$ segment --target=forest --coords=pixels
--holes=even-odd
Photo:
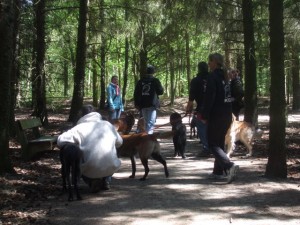
[[[245,90],[245,121],[255,123],[257,119],[257,98],[266,97],[269,101],[270,130],[269,157],[266,174],[272,177],[287,177],[286,162],[285,139],[286,116],[289,110],[298,111],[300,107],[299,57],[300,53],[300,2],[296,0],[277,0],[273,1],[253,0],[188,0],[184,1],[174,0],[82,0],[78,1],[72,0],[0,0],[0,7],[0,135],[0,172],[6,172],[12,169],[9,153],[9,139],[15,135],[15,110],[24,107],[31,107],[33,116],[40,117],[46,127],[48,120],[47,110],[60,106],[56,103],[71,98],[69,121],[73,121],[86,98],[91,98],[95,107],[102,109],[105,104],[105,91],[112,75],[119,76],[124,102],[132,100],[135,83],[145,71],[148,64],[154,65],[157,69],[157,76],[161,81],[166,91],[163,98],[170,100],[171,106],[177,97],[187,96],[190,81],[196,74],[198,61],[206,61],[210,53],[219,52],[225,56],[227,68],[237,68],[241,71]]]

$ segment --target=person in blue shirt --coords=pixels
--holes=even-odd
[[[111,121],[115,119],[118,119],[123,111],[124,111],[124,107],[123,105],[121,92],[120,88],[118,84],[118,77],[116,76],[112,76],[111,81],[107,88],[107,100],[108,112],[109,120]]]

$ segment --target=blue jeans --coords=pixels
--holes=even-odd
[[[206,151],[210,150],[208,149],[207,132],[207,124],[203,123],[201,120],[197,119],[196,120],[197,132],[199,137],[201,141],[203,146],[203,150]]]
[[[142,111],[142,116],[144,117],[146,124],[146,130],[148,134],[152,134],[154,129],[154,127],[156,120],[157,115],[156,110],[156,108],[154,107],[147,107],[149,108],[144,108],[140,111]]]
[[[109,110],[108,112],[109,118],[110,121],[115,119],[119,119],[121,114],[121,109],[116,109],[113,111]]]

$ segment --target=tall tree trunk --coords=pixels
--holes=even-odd
[[[125,47],[124,60],[124,64],[123,79],[122,96],[123,99],[122,100],[125,106],[125,102],[127,91],[128,77],[129,59],[129,39],[126,35],[125,40]],[[129,18],[129,12],[128,10],[129,2],[125,0],[124,2],[125,6],[125,21],[127,22]]]
[[[188,30],[186,30],[185,37],[185,43],[186,47],[185,45],[186,55],[186,69],[188,84],[188,91],[190,88],[191,77],[191,73],[190,56],[190,43],[189,39],[190,39],[189,35]]]
[[[145,24],[145,20],[142,16],[140,23],[140,38],[142,43],[141,44],[139,51],[139,67],[140,77],[147,73],[146,72],[148,61],[148,55],[146,39]]]
[[[94,52],[94,55],[92,63],[92,68],[93,84],[93,106],[96,107],[97,107],[98,102],[99,90],[98,79],[97,66],[96,59],[97,61],[96,52]]]
[[[254,32],[253,11],[253,7],[252,0],[242,0],[243,17],[244,37],[244,43],[245,65],[245,112],[244,121],[246,121],[255,124],[257,123],[257,87],[256,68],[255,49]]]
[[[13,1],[9,0],[0,0],[0,51],[0,100],[1,104],[0,111],[0,173],[7,172],[12,172],[13,168],[9,156],[9,133],[10,105],[11,103],[10,98],[10,93],[11,71],[13,60],[13,54],[14,50],[13,46],[14,30],[14,10]]]
[[[269,0],[269,5],[270,47],[270,64],[271,76],[270,99],[270,124],[269,147],[269,152],[268,161],[266,169],[266,177],[273,177],[286,178],[287,176],[286,154],[285,141],[286,114],[285,91],[284,60],[284,43],[283,20],[283,0]]]
[[[64,89],[64,97],[67,97],[68,96],[69,82],[68,64],[67,60],[66,60],[62,63],[64,63],[63,68],[63,73]]]
[[[176,93],[175,89],[176,85],[175,87],[175,76],[174,59],[174,51],[172,47],[170,47],[169,50],[169,58],[170,74],[170,84],[171,88],[170,97],[171,97],[170,101],[171,105],[174,105],[175,95],[175,91]]]
[[[99,18],[100,20],[100,27],[101,37],[100,56],[100,88],[101,86],[100,101],[99,108],[103,110],[105,106],[106,94],[105,80],[106,76],[106,38],[104,32],[105,21],[104,6],[104,0],[100,0],[99,4],[100,12]]]
[[[19,0],[14,0],[14,23],[13,32],[14,30],[13,37],[13,46],[14,54],[13,59],[11,76],[11,80],[10,84],[11,84],[10,90],[11,94],[10,101],[11,99],[10,108],[10,118],[9,123],[11,124],[10,129],[10,137],[15,137],[16,135],[15,116],[16,100],[18,92],[19,82],[20,76],[19,55],[20,55],[19,40],[19,31],[20,17],[21,1]]]
[[[88,0],[80,0],[79,16],[78,33],[77,42],[76,61],[76,65],[74,77],[74,87],[69,118],[69,121],[74,123],[77,121],[78,117],[78,113],[83,105],[84,89],[85,68],[86,62],[86,37],[87,15],[88,8],[87,4]]]
[[[36,33],[34,46],[35,52],[35,61],[34,78],[36,90],[36,102],[33,115],[41,118],[42,124],[48,126],[48,119],[46,103],[45,77],[44,64],[46,47],[45,38],[45,0],[34,0],[35,21],[35,25]]]
[[[300,108],[300,92],[299,73],[300,68],[299,53],[299,46],[296,46],[292,52],[292,59],[293,57],[292,64],[292,76],[293,98],[292,109],[295,110],[299,110]]]

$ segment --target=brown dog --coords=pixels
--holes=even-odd
[[[159,162],[164,166],[165,176],[168,178],[169,174],[167,166],[165,159],[162,156],[160,152],[160,145],[157,138],[168,138],[173,136],[173,132],[166,132],[162,133],[158,132],[153,134],[148,134],[145,132],[135,134],[127,135],[120,135],[123,139],[123,143],[121,147],[117,149],[118,156],[130,157],[132,166],[132,175],[129,177],[134,179],[136,171],[136,166],[135,155],[138,153],[145,170],[145,174],[140,180],[144,181],[148,175],[149,171],[148,160],[151,156],[155,160]],[[144,126],[144,120],[145,119],[141,118],[138,123],[138,127],[140,126],[139,130],[143,132]]]
[[[225,146],[228,158],[229,157],[230,157],[235,147],[235,142],[237,141],[241,141],[246,147],[248,152],[247,157],[252,156],[253,153],[252,148],[252,143],[254,138],[259,139],[260,139],[262,135],[262,131],[260,129],[256,130],[254,126],[251,124],[247,122],[242,121],[238,121],[236,120],[234,114],[233,116],[233,120],[230,127],[227,132],[226,136],[225,137]]]
[[[126,116],[118,119],[116,119],[112,120],[111,122],[115,127],[117,131],[121,134],[129,134],[135,122],[135,119],[133,113],[129,112],[124,115]]]

